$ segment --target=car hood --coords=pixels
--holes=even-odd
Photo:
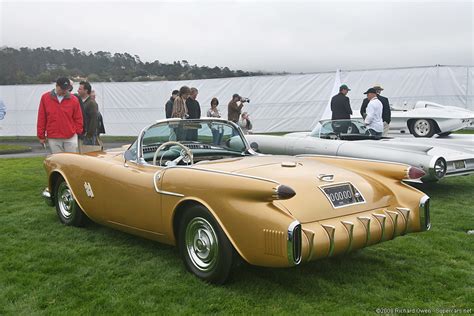
[[[368,176],[329,164],[316,161],[312,159],[287,156],[256,156],[234,159],[227,159],[214,162],[198,163],[193,167],[235,173],[272,180],[284,185],[290,186],[297,193],[293,198],[286,200],[278,200],[274,202],[277,206],[289,212],[299,221],[303,223],[316,221],[365,211],[385,207],[392,203],[393,196],[386,185]],[[338,208],[333,207],[322,190],[321,186],[337,184],[338,183],[350,183],[363,195],[365,203]],[[326,182],[317,178],[322,174],[329,174],[334,176],[333,182]]]

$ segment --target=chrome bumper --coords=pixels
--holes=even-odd
[[[42,191],[42,196],[45,201],[45,203],[49,206],[54,206],[54,202],[52,197],[50,193],[48,188],[45,188],[43,192]]]

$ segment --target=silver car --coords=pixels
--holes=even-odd
[[[446,142],[426,141],[421,142],[414,139],[380,138],[370,135],[365,125],[359,120],[328,120],[320,122],[312,132],[298,133],[292,133],[282,136],[258,135],[245,135],[253,150],[266,154],[296,155],[303,154],[313,154],[348,157],[404,163],[423,169],[426,174],[421,180],[424,182],[437,181],[446,176],[452,176],[465,175],[474,173],[474,145],[466,146],[466,144],[450,144]]]

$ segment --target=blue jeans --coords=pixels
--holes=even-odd
[[[98,136],[94,135],[90,138],[89,138],[86,136],[83,137],[83,144],[86,145],[97,145],[97,137]]]
[[[222,130],[216,129],[211,129],[213,136],[213,144],[218,146],[222,142],[223,132]]]

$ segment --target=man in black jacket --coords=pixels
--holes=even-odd
[[[186,104],[188,111],[188,115],[189,115],[188,119],[199,119],[201,115],[201,111],[199,102],[196,100],[198,93],[198,89],[193,87],[192,86],[190,97],[186,100]]]
[[[165,114],[166,118],[171,118],[172,114],[173,103],[175,99],[179,94],[179,90],[173,90],[172,94],[169,100],[166,102],[165,107]]]
[[[332,97],[331,102],[332,120],[349,120],[351,115],[352,115],[352,111],[349,98],[348,99],[347,94],[350,90],[347,85],[344,84],[340,86],[338,94]],[[339,123],[334,123],[333,126],[335,133],[346,133],[350,122],[341,122]]]
[[[383,106],[382,118],[384,127],[383,133],[383,137],[387,135],[389,130],[389,125],[391,121],[391,111],[388,98],[385,97],[380,95],[381,91],[384,90],[381,85],[376,85],[373,87],[376,91],[377,95],[377,100],[378,98],[381,102]],[[366,113],[366,109],[369,101],[366,97],[363,101],[360,111],[360,113],[365,120]]]
[[[186,99],[186,106],[188,110],[188,119],[199,119],[201,116],[201,111],[199,102],[196,100],[198,93],[198,89],[194,87],[193,87],[189,90],[191,90],[190,97]],[[197,129],[191,129],[187,131],[187,140],[192,141],[197,141],[198,139],[198,133]]]

